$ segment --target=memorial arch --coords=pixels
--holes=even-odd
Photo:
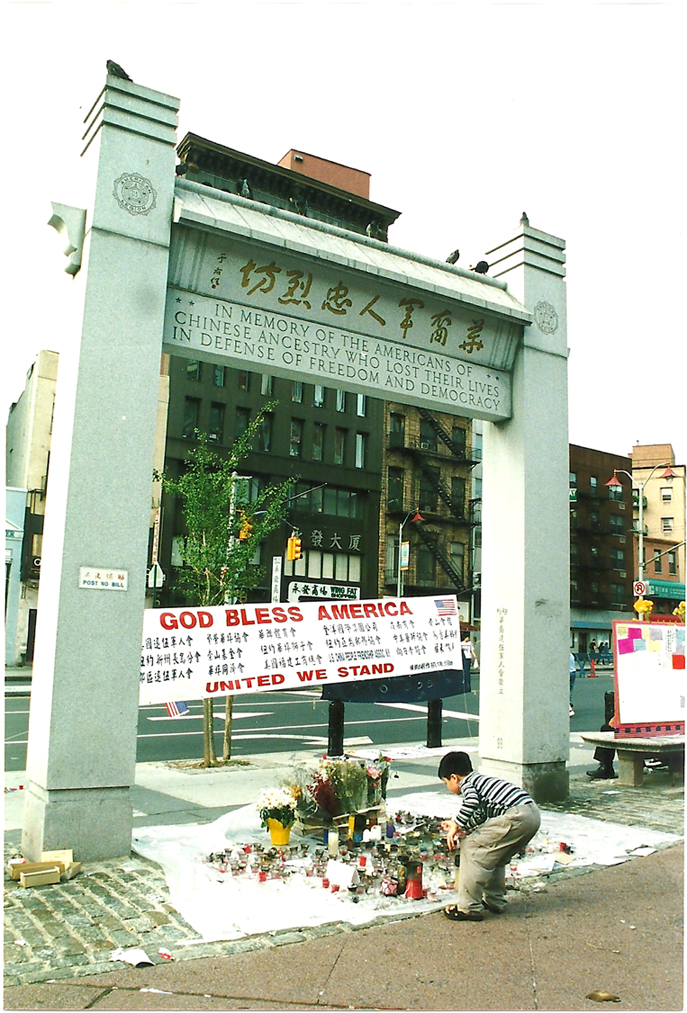
[[[56,205],[53,223],[68,237],[69,269],[84,300],[79,347],[61,357],[60,392],[54,426],[50,501],[46,523],[29,739],[23,845],[28,858],[68,841],[83,860],[118,856],[130,850],[132,820],[129,791],[134,779],[140,653],[152,462],[160,353],[165,352],[321,384],[485,420],[483,475],[482,646],[480,769],[523,783],[540,802],[566,796],[569,730],[567,657],[569,630],[567,355],[563,242],[522,221],[511,237],[487,251],[493,277],[485,277],[177,176],[175,162],[177,99],[110,76],[91,112],[83,158],[92,160],[96,181],[93,205],[85,211]],[[113,568],[121,576],[115,593],[90,588],[79,577],[89,567]]]

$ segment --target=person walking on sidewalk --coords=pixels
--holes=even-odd
[[[460,866],[457,904],[444,909],[445,916],[455,921],[482,921],[484,908],[495,914],[501,914],[505,908],[505,867],[516,853],[521,852],[539,829],[541,818],[539,809],[529,794],[517,786],[500,779],[480,774],[473,769],[469,754],[460,751],[447,753],[440,762],[437,774],[451,793],[462,797],[462,803],[458,816],[442,824],[450,851],[460,846]]]
[[[577,664],[573,653],[569,651],[569,715],[574,716],[575,712],[573,708],[573,692],[577,671]]]
[[[470,673],[473,660],[478,665],[477,656],[472,642],[469,633],[466,632],[465,636],[461,642],[463,665],[463,682],[464,692],[471,693],[471,682]]]

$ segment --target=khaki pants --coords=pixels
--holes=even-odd
[[[489,819],[460,840],[460,868],[458,898],[458,908],[463,911],[481,912],[483,899],[492,907],[502,910],[505,906],[505,867],[515,854],[522,850],[539,829],[541,819],[538,807],[533,802],[512,807],[499,817]]]

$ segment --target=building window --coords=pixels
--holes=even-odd
[[[336,412],[346,412],[346,393],[343,389],[338,389],[336,393]]]
[[[356,400],[356,412],[357,416],[361,417],[365,417],[367,413],[367,400],[366,395],[362,394],[358,394]]]
[[[618,570],[625,569],[625,557],[623,549],[611,548],[611,560],[613,569]]]
[[[668,551],[668,571],[670,575],[677,575],[677,554],[673,551]]]
[[[238,389],[242,391],[248,392],[250,387],[250,372],[246,371],[239,371],[237,379],[238,385]]]
[[[597,495],[598,489],[598,480],[596,476],[590,476],[589,480],[590,486],[590,491],[593,496]]]
[[[209,416],[208,433],[209,439],[213,441],[222,442],[223,439],[225,404],[212,402],[210,408]]]
[[[462,427],[454,425],[452,429],[452,445],[453,451],[461,454],[465,454],[466,448],[466,430]]]
[[[357,492],[329,486],[310,488],[307,483],[298,482],[295,489],[296,498],[292,507],[299,512],[310,514],[328,514],[341,517],[356,518],[361,517],[363,510],[363,500]]]
[[[580,549],[579,544],[575,542],[571,542],[570,549],[570,561],[572,565],[578,565],[580,558]]]
[[[623,535],[625,530],[624,522],[624,518],[618,514],[610,514],[610,528],[611,534],[619,535]]]
[[[261,374],[261,395],[266,396],[270,396],[273,391],[273,377],[268,374]]]
[[[292,386],[292,394],[291,398],[293,402],[302,403],[303,395],[303,385],[302,381],[293,381]]]
[[[672,502],[672,488],[668,487],[661,487],[661,496],[662,502]]]
[[[316,461],[322,461],[324,457],[324,443],[326,426],[321,423],[315,423],[313,431],[312,459]]]
[[[608,486],[609,499],[615,501],[622,501],[624,497],[624,491],[622,485],[615,485],[611,486]]]
[[[250,409],[239,407],[236,409],[234,431],[234,438],[237,439],[241,437],[247,430],[250,422]]]
[[[577,488],[577,472],[569,472],[569,488]]]
[[[359,583],[361,578],[361,560],[360,556],[341,553],[332,553],[319,550],[307,549],[298,561],[284,561],[284,572],[286,576],[301,576],[316,580],[321,578],[340,581]]]
[[[346,430],[339,428],[335,428],[334,463],[337,464],[345,464],[346,437]]]
[[[437,489],[439,477],[439,469],[427,467],[421,474],[419,488],[419,509],[421,513],[424,509],[431,512],[436,512],[437,508]]]
[[[600,591],[600,585],[598,581],[590,581],[591,601],[592,604],[598,604]]]
[[[459,476],[453,476],[451,479],[451,498],[453,505],[453,512],[455,517],[460,518],[465,518],[466,479]]]
[[[391,449],[405,446],[405,416],[401,414],[392,412],[390,415],[390,428],[389,445]]]
[[[213,365],[213,385],[221,388],[225,387],[226,381],[226,367],[219,365]]]
[[[437,433],[431,424],[423,417],[420,418],[420,448],[429,451],[437,451]]]
[[[657,548],[654,552],[654,565],[655,573],[661,573],[662,569],[662,554]]]
[[[315,384],[313,391],[313,405],[316,407],[323,407],[325,402],[325,389],[323,385]]]
[[[595,510],[590,510],[590,521],[592,530],[599,531],[600,527],[600,515],[599,511]]]
[[[186,359],[186,373],[187,379],[198,383],[201,379],[201,372],[202,368],[200,360],[190,359]]]
[[[386,542],[386,561],[385,582],[388,584],[396,584],[398,577],[399,548],[397,535],[387,535]]]
[[[673,532],[673,517],[661,517],[662,531],[665,532]]]
[[[355,438],[355,467],[361,469],[365,468],[366,460],[366,434],[360,433],[356,433]]]
[[[624,585],[616,583],[611,583],[609,587],[611,600],[611,605],[616,606],[624,606],[625,590]]]
[[[260,451],[266,452],[270,451],[271,447],[272,426],[273,418],[270,413],[263,415],[258,432],[258,447]]]
[[[292,508],[302,513],[313,514],[327,514],[335,516],[351,518],[359,518],[363,515],[364,496],[350,490],[337,488],[330,485],[311,488],[306,482],[298,482],[295,488],[296,497]]]
[[[419,544],[415,550],[416,562],[417,583],[420,585],[435,585],[436,571],[435,560],[429,548],[423,544]]]
[[[450,561],[454,569],[457,573],[461,582],[464,582],[465,550],[465,545],[461,542],[451,542],[449,546],[449,553]]]
[[[402,510],[404,499],[404,470],[399,468],[389,467],[388,472],[388,506],[389,510]]]
[[[299,419],[291,419],[290,429],[289,456],[300,458],[302,454],[303,428],[303,421]]]
[[[200,411],[200,399],[186,396],[185,400],[182,436],[186,439],[193,439],[198,428],[199,415]]]

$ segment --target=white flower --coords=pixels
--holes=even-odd
[[[296,800],[291,791],[285,788],[269,788],[263,790],[257,805],[258,809],[274,809],[278,808],[289,807],[295,810],[296,806]]]

